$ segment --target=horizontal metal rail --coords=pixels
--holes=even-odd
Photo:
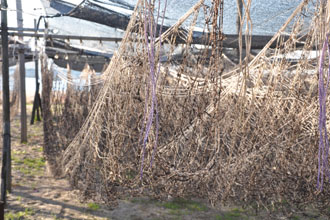
[[[82,40],[101,41],[106,41],[119,42],[123,39],[122,38],[108,37],[104,37],[86,36],[68,35],[67,35],[48,34],[46,35],[47,39],[57,39],[76,40]],[[11,36],[33,37],[39,38],[43,38],[44,36],[44,34],[32,33],[24,33],[12,32],[8,32],[8,35]]]
[[[46,37],[51,40],[52,39],[76,40],[82,41],[84,40],[93,41],[97,41],[120,42],[123,38],[113,37],[102,37],[90,36],[68,35],[64,35],[48,33]],[[273,36],[269,35],[270,36],[264,35],[266,36],[258,35],[252,35],[251,49],[262,49],[269,41]],[[238,48],[239,44],[238,43],[238,35],[230,34],[224,34],[223,43],[223,48]],[[45,37],[43,33],[32,33],[27,31],[25,32],[9,31],[8,34],[10,36],[33,37],[38,38],[43,38]],[[192,44],[207,44],[210,37],[208,33],[195,36],[193,38]],[[303,46],[307,36],[298,36],[298,39],[296,39],[296,46]],[[290,36],[282,35],[283,40],[288,40]],[[273,48],[277,47],[276,42],[269,46]],[[184,43],[184,40],[178,39],[176,43]],[[246,48],[245,41],[243,41],[242,48]],[[32,29],[26,29],[30,31],[36,30],[31,28]],[[19,28],[13,28],[17,30]],[[245,37],[243,34],[243,39]]]
[[[24,28],[12,27],[8,27],[8,31],[18,31],[33,32],[43,32],[46,30],[44,29],[27,28]],[[0,29],[1,31],[1,26]]]

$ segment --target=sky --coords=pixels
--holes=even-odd
[[[42,5],[40,0],[20,0],[22,4],[23,12],[23,26],[26,28],[33,28],[34,26],[34,19],[38,20],[39,16],[44,15],[44,10],[43,5]],[[7,0],[8,6],[8,10],[7,14],[8,18],[8,27],[17,27],[17,20],[16,1],[18,0]]]
[[[254,34],[271,34],[275,33],[301,1],[302,0],[254,0],[251,10],[253,19],[254,30]],[[44,10],[41,1],[48,1],[46,0],[21,0],[24,11],[23,16],[25,28],[34,28],[34,19],[38,19],[40,15],[44,15]],[[224,33],[236,33],[235,23],[236,25],[236,0],[225,1],[224,12]],[[177,18],[176,17],[185,13],[191,6],[195,4],[198,0],[168,0],[168,8],[175,11],[174,14],[167,10],[167,15],[175,22]],[[16,0],[7,0],[8,4],[8,22],[10,27],[17,27],[16,12]],[[135,6],[136,0],[120,0]],[[78,5],[83,0],[65,0]],[[211,0],[207,0],[208,3]]]

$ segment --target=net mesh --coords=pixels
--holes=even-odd
[[[201,0],[169,29],[163,34],[161,41],[156,39],[155,50],[156,66],[161,65],[157,75],[156,90],[158,120],[154,118],[145,142],[145,152],[140,140],[146,133],[147,122],[151,114],[153,102],[150,91],[153,87],[150,83],[150,65],[145,38],[145,12],[148,3],[140,0],[135,9],[121,44],[103,75],[103,83],[96,85],[92,83],[85,87],[69,86],[65,90],[52,93],[50,111],[52,120],[49,124],[51,130],[48,134],[51,141],[45,142],[45,149],[58,149],[55,154],[50,151],[49,158],[56,158],[54,163],[60,164],[73,186],[78,188],[86,196],[94,196],[109,201],[128,193],[132,195],[143,194],[164,198],[168,196],[192,196],[206,198],[213,204],[224,201],[246,201],[267,204],[281,203],[281,201],[308,203],[312,201],[321,201],[322,205],[326,205],[329,197],[329,189],[325,186],[322,192],[316,190],[318,143],[318,64],[320,49],[326,34],[324,5],[314,2],[314,7],[308,7],[310,2],[303,1],[267,46],[254,57],[247,51],[238,68],[222,54],[221,1],[213,1],[212,7],[206,8]],[[203,45],[192,45],[191,40],[198,13],[205,17],[204,31],[210,33]],[[244,6],[245,14],[243,18],[250,25],[245,28],[247,44],[251,39],[251,25],[249,15],[250,0]],[[176,36],[186,40],[183,44],[176,45]],[[275,49],[268,48],[274,42],[278,43]],[[308,32],[303,24],[311,22]],[[184,22],[186,32],[179,31]],[[304,43],[303,47],[297,48],[296,43]],[[290,38],[283,38],[283,33],[288,33]],[[314,15],[307,21],[306,14]],[[140,171],[141,165],[143,174],[141,179]],[[188,28],[186,18],[190,18]],[[144,154],[144,164],[140,163]]]

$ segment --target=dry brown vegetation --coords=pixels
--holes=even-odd
[[[264,206],[287,203],[304,205],[313,202],[320,206],[328,206],[330,190],[326,182],[323,192],[316,191],[318,143],[318,65],[319,50],[324,40],[326,30],[324,26],[326,15],[322,5],[318,5],[310,11],[305,0],[273,39],[278,45],[277,49],[264,48],[258,55],[241,61],[239,68],[229,71],[228,64],[221,52],[221,30],[215,7],[208,10],[206,14],[214,24],[204,27],[215,35],[198,49],[190,44],[191,31],[182,32],[180,22],[171,30],[167,38],[163,37],[164,47],[160,56],[158,45],[156,57],[168,58],[161,65],[157,83],[157,102],[159,117],[159,135],[153,163],[149,166],[152,158],[157,128],[154,120],[147,144],[142,179],[140,179],[141,158],[143,154],[141,139],[152,101],[148,91],[150,67],[144,40],[138,37],[144,34],[143,15],[144,4],[142,0],[136,9],[121,45],[103,75],[103,84],[80,87],[69,86],[66,92],[52,93],[45,128],[45,151],[47,158],[55,164],[54,169],[66,175],[73,186],[81,190],[82,194],[109,201],[127,194],[138,195],[143,194],[160,198],[175,197],[206,197],[214,206],[224,202],[243,202]],[[307,34],[304,48],[296,48],[297,37]],[[313,15],[312,23],[307,32],[304,25],[305,14]],[[201,8],[197,5],[191,12],[190,30],[195,26],[194,16]],[[186,40],[185,44],[177,45],[173,43],[175,38],[183,35]],[[301,58],[293,61],[289,55],[301,50]],[[280,36],[287,31],[291,37],[285,42]],[[314,49],[317,56],[309,57]]]

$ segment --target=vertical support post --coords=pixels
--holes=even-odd
[[[37,121],[41,121],[40,117],[40,113],[39,108],[41,111],[41,101],[39,91],[40,84],[39,83],[39,63],[38,65],[39,58],[37,50],[37,37],[35,37],[35,74],[36,84],[36,88],[33,105],[31,120],[30,125],[34,124],[35,118],[35,112],[37,115]],[[36,31],[35,32],[37,35],[37,22],[35,18],[34,21],[34,27]]]
[[[1,181],[1,199],[4,204],[6,203],[6,195],[7,191],[11,192],[11,148],[10,125],[10,116],[9,83],[9,70],[8,47],[8,38],[7,15],[7,0],[1,0],[1,24],[2,54],[2,76],[3,104],[2,102],[3,108],[3,149],[2,158]]]
[[[4,215],[5,203],[2,201],[0,201],[0,220],[4,220]]]
[[[19,54],[18,57],[19,61],[20,81],[20,88],[21,108],[21,141],[22,143],[27,142],[27,124],[26,103],[26,98],[25,77],[25,62],[24,47],[23,44],[19,50]],[[17,20],[18,28],[21,29],[23,28],[23,24],[22,7],[21,0],[16,0],[17,16]],[[22,34],[24,32],[21,30],[17,31]],[[23,37],[19,37],[19,39],[23,41]]]

